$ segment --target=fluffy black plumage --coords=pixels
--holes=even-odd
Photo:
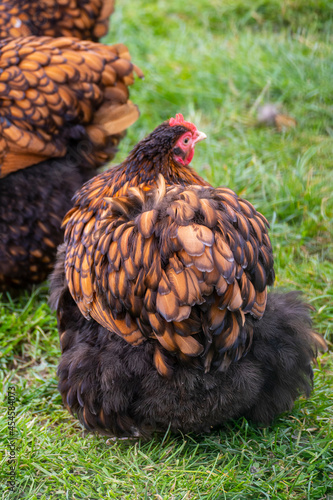
[[[243,416],[255,422],[267,425],[279,414],[292,408],[295,400],[300,394],[310,395],[313,374],[311,364],[318,346],[324,346],[324,341],[311,330],[311,320],[308,307],[296,292],[284,293],[272,292],[268,294],[267,308],[260,322],[247,314],[246,319],[253,327],[253,343],[247,355],[229,366],[226,372],[215,370],[205,373],[202,368],[178,363],[170,379],[160,376],[153,365],[154,342],[149,340],[136,348],[92,320],[87,321],[81,314],[68,290],[64,273],[64,245],[59,250],[57,265],[51,280],[51,305],[58,309],[58,322],[62,351],[62,355],[58,370],[60,392],[67,408],[77,416],[87,429],[117,436],[141,436],[148,437],[155,431],[165,432],[169,427],[172,431],[193,432],[206,432],[228,420]]]
[[[71,206],[71,199],[77,189],[93,175],[94,171],[90,168],[84,168],[67,158],[49,160],[11,174],[2,179],[0,183],[0,290],[25,286],[42,281],[46,278],[53,268],[57,247],[63,239],[63,231],[60,226],[64,216]]]

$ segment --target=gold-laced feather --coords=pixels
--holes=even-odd
[[[64,36],[75,37],[84,40],[91,40],[96,41],[107,34],[109,23],[109,19],[114,9],[114,0],[11,0],[6,0],[0,3],[0,38],[26,36],[30,35],[58,37]]]
[[[267,287],[274,279],[272,251],[267,232],[267,221],[252,205],[227,188],[210,188],[195,185],[167,187],[161,174],[156,187],[148,191],[141,187],[124,187],[120,196],[104,198],[103,210],[99,210],[97,218],[93,209],[89,215],[74,208],[65,218],[67,250],[65,268],[69,289],[81,312],[87,319],[92,318],[109,330],[114,332],[136,346],[148,338],[157,339],[154,361],[160,375],[169,376],[172,369],[163,357],[163,348],[188,361],[203,356],[206,372],[214,365],[226,370],[232,360],[238,360],[250,348],[252,332],[245,322],[246,313],[260,319],[264,313],[267,296]],[[94,185],[100,197],[102,187]]]
[[[114,156],[115,148],[127,127],[133,123],[139,116],[138,108],[128,99],[128,85],[133,82],[133,73],[136,69],[130,61],[130,56],[126,47],[121,44],[106,46],[92,42],[83,42],[70,38],[26,37],[0,43],[0,139],[1,143],[0,168],[0,177],[47,159],[69,155],[74,159],[82,158],[95,169]]]

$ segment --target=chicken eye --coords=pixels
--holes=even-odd
[[[183,142],[184,144],[188,144],[189,142],[189,138],[188,137],[184,139]]]

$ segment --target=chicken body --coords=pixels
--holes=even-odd
[[[196,143],[204,137],[193,124],[179,116],[163,124],[137,145],[123,164],[89,181],[76,195],[74,208],[65,217],[65,242],[59,251],[58,261],[51,282],[52,302],[57,309],[62,358],[58,370],[60,391],[69,410],[75,412],[88,429],[119,435],[148,435],[155,430],[205,431],[229,419],[244,415],[259,422],[269,423],[275,415],[290,408],[299,392],[309,393],[311,381],[311,360],[317,345],[325,346],[320,337],[312,333],[307,307],[294,295],[267,294],[267,288],[274,280],[272,249],[267,233],[267,221],[252,205],[227,188],[212,188],[189,167]]]
[[[65,36],[76,37],[83,40],[90,40],[97,41],[107,33],[109,22],[109,18],[114,9],[114,0],[6,0],[0,4],[0,39],[11,37],[15,38],[29,35],[59,37]]]
[[[133,81],[133,67],[127,48],[123,45],[106,46],[92,42],[81,42],[72,38],[24,37],[0,43],[0,177],[0,224],[1,232],[0,255],[0,289],[34,283],[45,279],[54,261],[56,248],[63,238],[59,223],[69,207],[70,200],[74,193],[98,168],[115,155],[118,144],[127,129],[139,116],[137,108],[129,99],[128,87]]]

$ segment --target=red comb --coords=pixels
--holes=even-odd
[[[197,131],[197,127],[192,123],[187,121],[184,121],[184,118],[182,114],[181,113],[177,113],[175,118],[170,118],[169,123],[170,126],[173,127],[171,126],[181,125],[186,127],[192,131],[192,132],[196,132]]]

